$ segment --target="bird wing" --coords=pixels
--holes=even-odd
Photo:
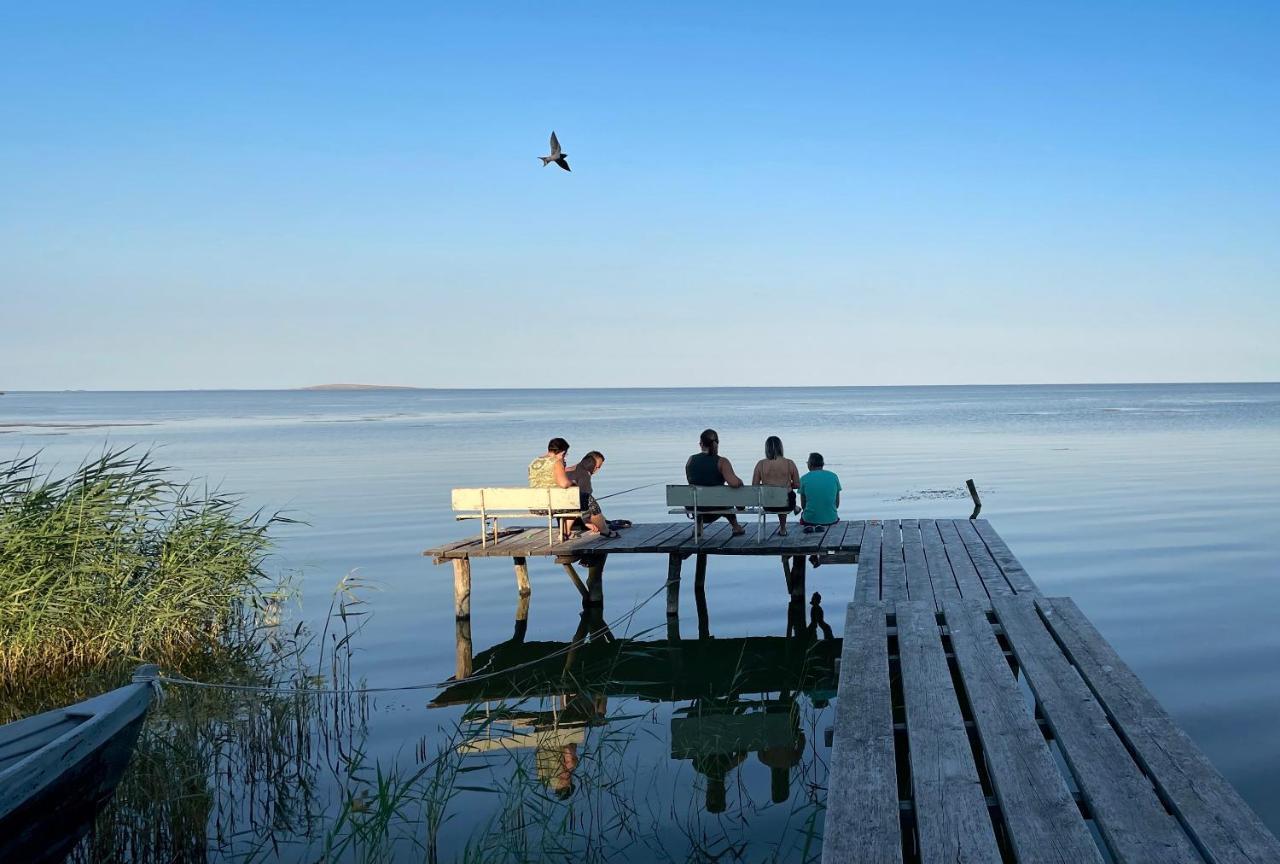
[[[571,171],[566,159],[564,156],[560,156],[556,161],[557,166],[558,165],[566,171]]]
[[[550,137],[551,156],[555,157],[559,156],[561,152],[561,146],[553,130]]]

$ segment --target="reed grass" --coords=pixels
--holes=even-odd
[[[0,462],[0,684],[51,670],[75,670],[137,658],[160,662],[227,643],[242,635],[254,608],[269,606],[278,587],[262,570],[270,545],[269,528],[290,520],[278,514],[244,512],[238,499],[195,484],[174,482],[149,454],[126,450],[106,451],[61,477],[42,471],[37,454]]]

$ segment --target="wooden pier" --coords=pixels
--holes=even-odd
[[[479,536],[424,552],[438,563],[453,562],[460,647],[470,614],[471,558],[512,558],[518,591],[517,629],[528,611],[530,557],[554,557],[578,584],[587,608],[603,604],[603,571],[609,554],[666,554],[669,623],[677,616],[682,561],[694,556],[699,613],[710,555],[778,556],[793,605],[803,596],[807,556],[858,565],[844,631],[829,776],[822,858],[827,864],[917,862],[1121,862],[1240,864],[1280,863],[1280,843],[1172,719],[1069,598],[1046,598],[986,519],[846,521],[809,535],[794,525],[788,534],[731,536],[727,524],[712,525],[698,541],[689,522],[637,525],[613,539],[588,536],[552,544],[545,528],[517,529],[482,547]],[[470,636],[459,652],[459,680],[470,673]],[[589,568],[585,586],[572,568],[576,562]]]

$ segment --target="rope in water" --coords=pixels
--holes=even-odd
[[[564,655],[580,643],[575,641],[543,657],[489,672],[471,675],[459,680],[398,686],[363,688],[296,688],[205,682],[190,678],[159,675],[154,680],[161,683],[189,687],[275,695],[306,695],[310,696],[343,695],[359,695],[440,689],[463,681],[470,683],[510,674]],[[628,622],[643,608],[666,589],[669,583],[665,583],[650,595],[618,618],[604,624],[601,629],[612,630],[624,622]]]

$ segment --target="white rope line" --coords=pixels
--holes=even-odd
[[[443,682],[396,686],[364,688],[293,688],[251,685],[241,685],[201,681],[185,677],[158,675],[154,680],[160,683],[208,689],[279,695],[358,695],[440,689],[452,684],[477,682],[502,675],[507,675],[525,668],[540,664],[568,653],[578,645],[580,641],[574,641],[545,656],[501,669]],[[667,588],[668,583],[664,583],[661,587],[631,609],[613,621],[605,623],[601,629],[612,630],[623,622],[628,621],[644,607]]]

